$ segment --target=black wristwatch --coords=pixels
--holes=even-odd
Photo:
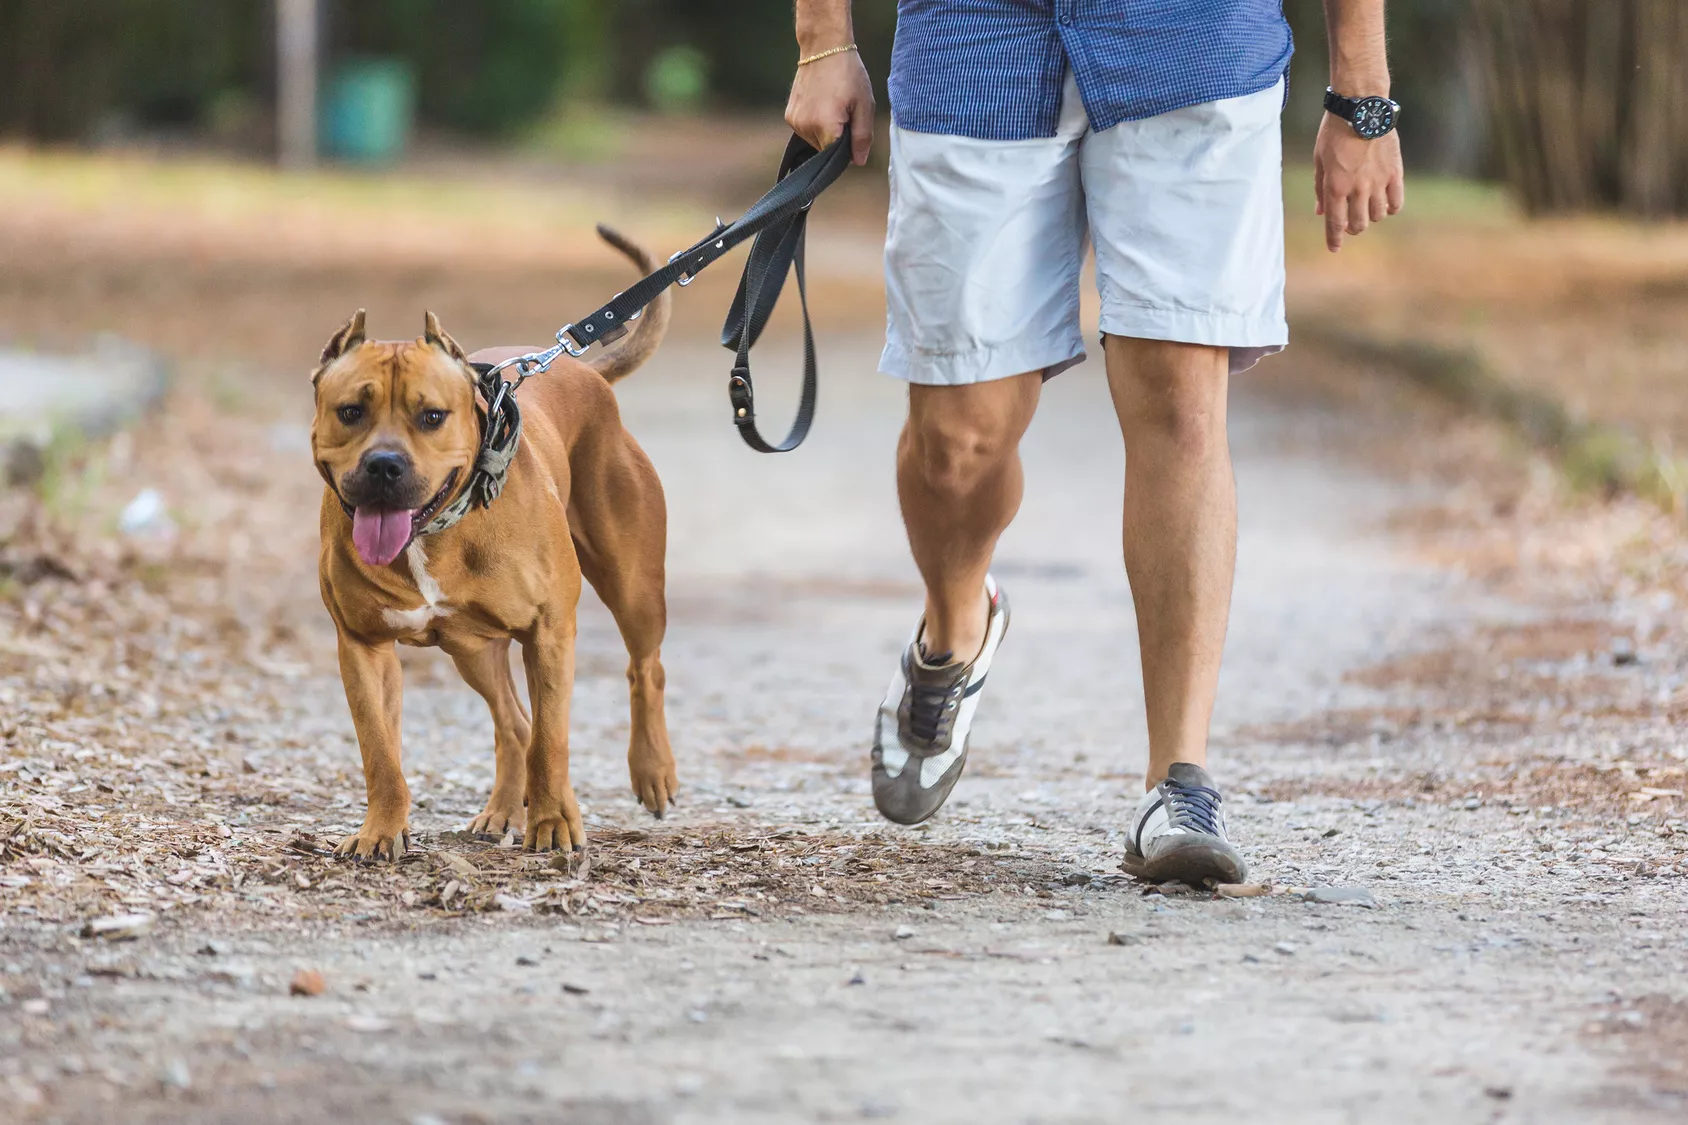
[[[1327,87],[1323,106],[1328,112],[1349,122],[1358,136],[1364,139],[1373,140],[1383,137],[1395,128],[1400,107],[1396,102],[1381,96],[1350,98],[1335,93],[1333,89]]]

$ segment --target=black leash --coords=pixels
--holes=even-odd
[[[593,344],[608,344],[620,338],[648,304],[673,285],[685,286],[703,269],[746,240],[755,239],[722,333],[722,344],[737,354],[728,385],[734,423],[746,444],[762,453],[793,451],[804,440],[813,422],[817,393],[816,357],[806,294],[804,255],[808,211],[817,196],[835,181],[850,162],[849,129],[823,152],[793,135],[783,157],[776,185],[733,223],[721,225],[697,243],[671,257],[668,264],[641,279],[592,314],[556,332],[557,347],[506,361],[483,373],[501,381],[503,368],[515,366],[517,375],[509,394],[530,376],[545,371],[562,353],[582,357]],[[794,423],[783,441],[773,445],[758,432],[748,354],[767,324],[789,273],[795,271],[804,321],[804,371],[801,395]]]

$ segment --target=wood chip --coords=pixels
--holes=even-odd
[[[1271,884],[1222,884],[1215,885],[1214,889],[1221,897],[1230,898],[1241,898],[1265,896],[1271,894]]]

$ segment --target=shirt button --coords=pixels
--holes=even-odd
[[[1059,18],[1059,22],[1061,25],[1070,27],[1073,23],[1073,17],[1071,13],[1062,13]]]

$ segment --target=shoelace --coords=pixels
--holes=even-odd
[[[922,684],[917,681],[910,684],[909,729],[916,737],[929,742],[936,740],[946,724],[946,719],[953,709],[952,705],[965,682],[963,679],[952,685]],[[927,664],[940,666],[949,661],[950,653],[944,653],[934,657],[924,657]]]
[[[1220,835],[1219,810],[1222,798],[1217,790],[1203,786],[1183,785],[1168,778],[1163,784],[1169,820],[1175,826],[1187,829],[1192,829],[1212,835]]]

